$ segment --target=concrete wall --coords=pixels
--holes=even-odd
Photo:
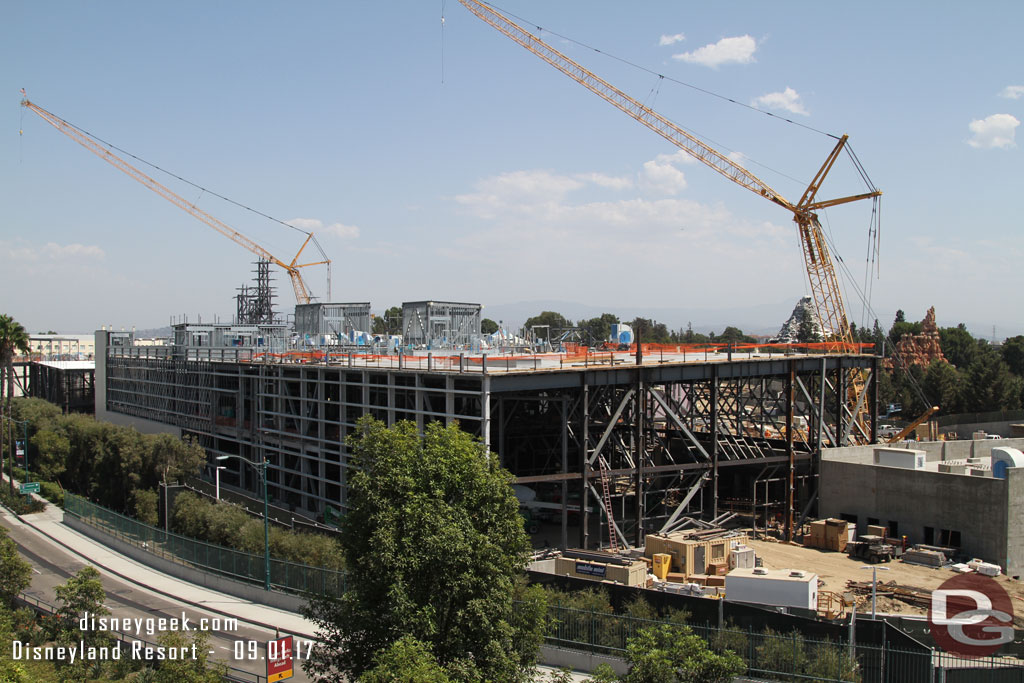
[[[1008,488],[1013,489],[1007,480],[885,467],[826,459],[821,462],[819,517],[840,517],[845,514],[857,515],[859,533],[864,533],[868,517],[877,518],[882,524],[897,521],[899,535],[907,535],[909,543],[924,543],[924,526],[935,529],[935,543],[941,529],[960,531],[963,552],[1007,567]],[[1010,524],[1018,525],[1021,520],[1019,513]]]
[[[1006,500],[1007,518],[1006,559],[1004,569],[1007,575],[1017,577],[1024,575],[1024,468],[1012,468],[1007,470],[1007,496]]]

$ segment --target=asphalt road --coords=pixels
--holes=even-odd
[[[135,619],[142,619],[139,638],[155,643],[159,634],[157,618],[188,620],[188,628],[197,629],[205,624],[210,630],[209,648],[213,653],[209,659],[226,663],[237,670],[233,673],[251,681],[265,681],[265,643],[276,635],[273,631],[239,621],[235,622],[230,618],[177,601],[106,573],[100,569],[102,583],[107,596],[105,604],[112,618],[134,620],[129,635],[136,635]],[[83,560],[34,530],[17,522],[5,512],[0,513],[0,524],[7,528],[20,553],[33,567],[32,581],[27,593],[33,597],[51,604],[56,603],[54,587],[62,583],[87,564]],[[294,676],[290,681],[305,682],[310,680],[300,668],[296,667]],[[297,641],[296,647],[300,654],[305,646]]]

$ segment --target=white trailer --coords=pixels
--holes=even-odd
[[[817,609],[818,589],[818,578],[816,574],[799,570],[755,568],[737,568],[726,574],[725,597],[726,601],[811,609]]]

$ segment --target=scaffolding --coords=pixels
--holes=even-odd
[[[481,304],[430,301],[406,302],[402,304],[402,330],[403,344],[431,348],[470,348],[478,345],[481,333],[481,312],[482,308]]]
[[[315,344],[328,344],[343,345],[355,342],[354,333],[370,331],[370,302],[361,303],[322,303],[300,304],[295,306],[295,330],[300,338],[306,339]]]

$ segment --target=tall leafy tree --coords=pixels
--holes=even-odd
[[[545,311],[528,319],[524,324],[525,332],[530,333],[532,327],[547,325],[549,328],[546,336],[542,331],[538,331],[539,337],[545,339],[552,337],[560,330],[573,327],[572,320],[565,318],[562,314],[552,311]]]
[[[382,316],[376,316],[373,320],[371,332],[374,334],[383,334],[394,335],[401,334],[402,330],[402,307],[394,306],[387,309]]]
[[[978,356],[978,343],[962,322],[956,327],[940,328],[940,347],[945,358],[956,367],[962,369],[967,369]]]
[[[531,674],[536,656],[536,639],[522,636],[523,630],[534,634],[543,628],[541,609],[526,623],[513,603],[517,577],[526,565],[530,546],[510,483],[511,477],[481,445],[455,426],[429,425],[422,438],[412,422],[401,422],[390,428],[368,416],[359,421],[359,435],[350,443],[358,470],[350,480],[349,510],[341,525],[348,577],[347,590],[341,598],[312,597],[303,613],[317,624],[320,643],[304,666],[318,680],[356,679],[379,663],[379,654],[405,635],[425,645],[435,660],[457,680],[524,681]]]
[[[953,414],[962,411],[962,399],[965,389],[965,381],[960,372],[950,364],[938,359],[934,359],[926,370],[922,386],[923,391],[930,401],[940,406],[944,414]]]
[[[481,333],[487,335],[492,334],[498,331],[499,327],[498,323],[493,320],[489,318],[484,318],[481,322]]]
[[[611,326],[620,322],[618,316],[608,313],[603,313],[602,315],[594,318],[579,321],[578,325],[581,329],[584,340],[591,344],[597,345],[609,340],[611,333]]]
[[[12,604],[13,598],[30,585],[31,578],[31,566],[19,556],[16,545],[9,537],[6,528],[0,526],[0,602],[5,606]]]
[[[9,449],[8,453],[11,476],[10,487],[13,492],[13,483],[14,443],[11,405],[14,393],[14,373],[13,358],[18,353],[29,354],[29,337],[24,327],[10,316],[3,313],[0,317],[0,392],[6,386],[6,399],[4,411],[0,416],[5,416],[9,419],[1,420],[8,433],[7,443]],[[0,458],[0,473],[4,462]]]
[[[1019,335],[1006,339],[1001,348],[1002,358],[1012,372],[1020,377],[1024,377],[1024,336]]]
[[[966,410],[980,412],[1019,408],[1021,399],[1023,380],[1010,372],[1009,368],[997,352],[987,345],[979,346],[979,355],[967,370],[968,378],[968,387],[966,393]]]

